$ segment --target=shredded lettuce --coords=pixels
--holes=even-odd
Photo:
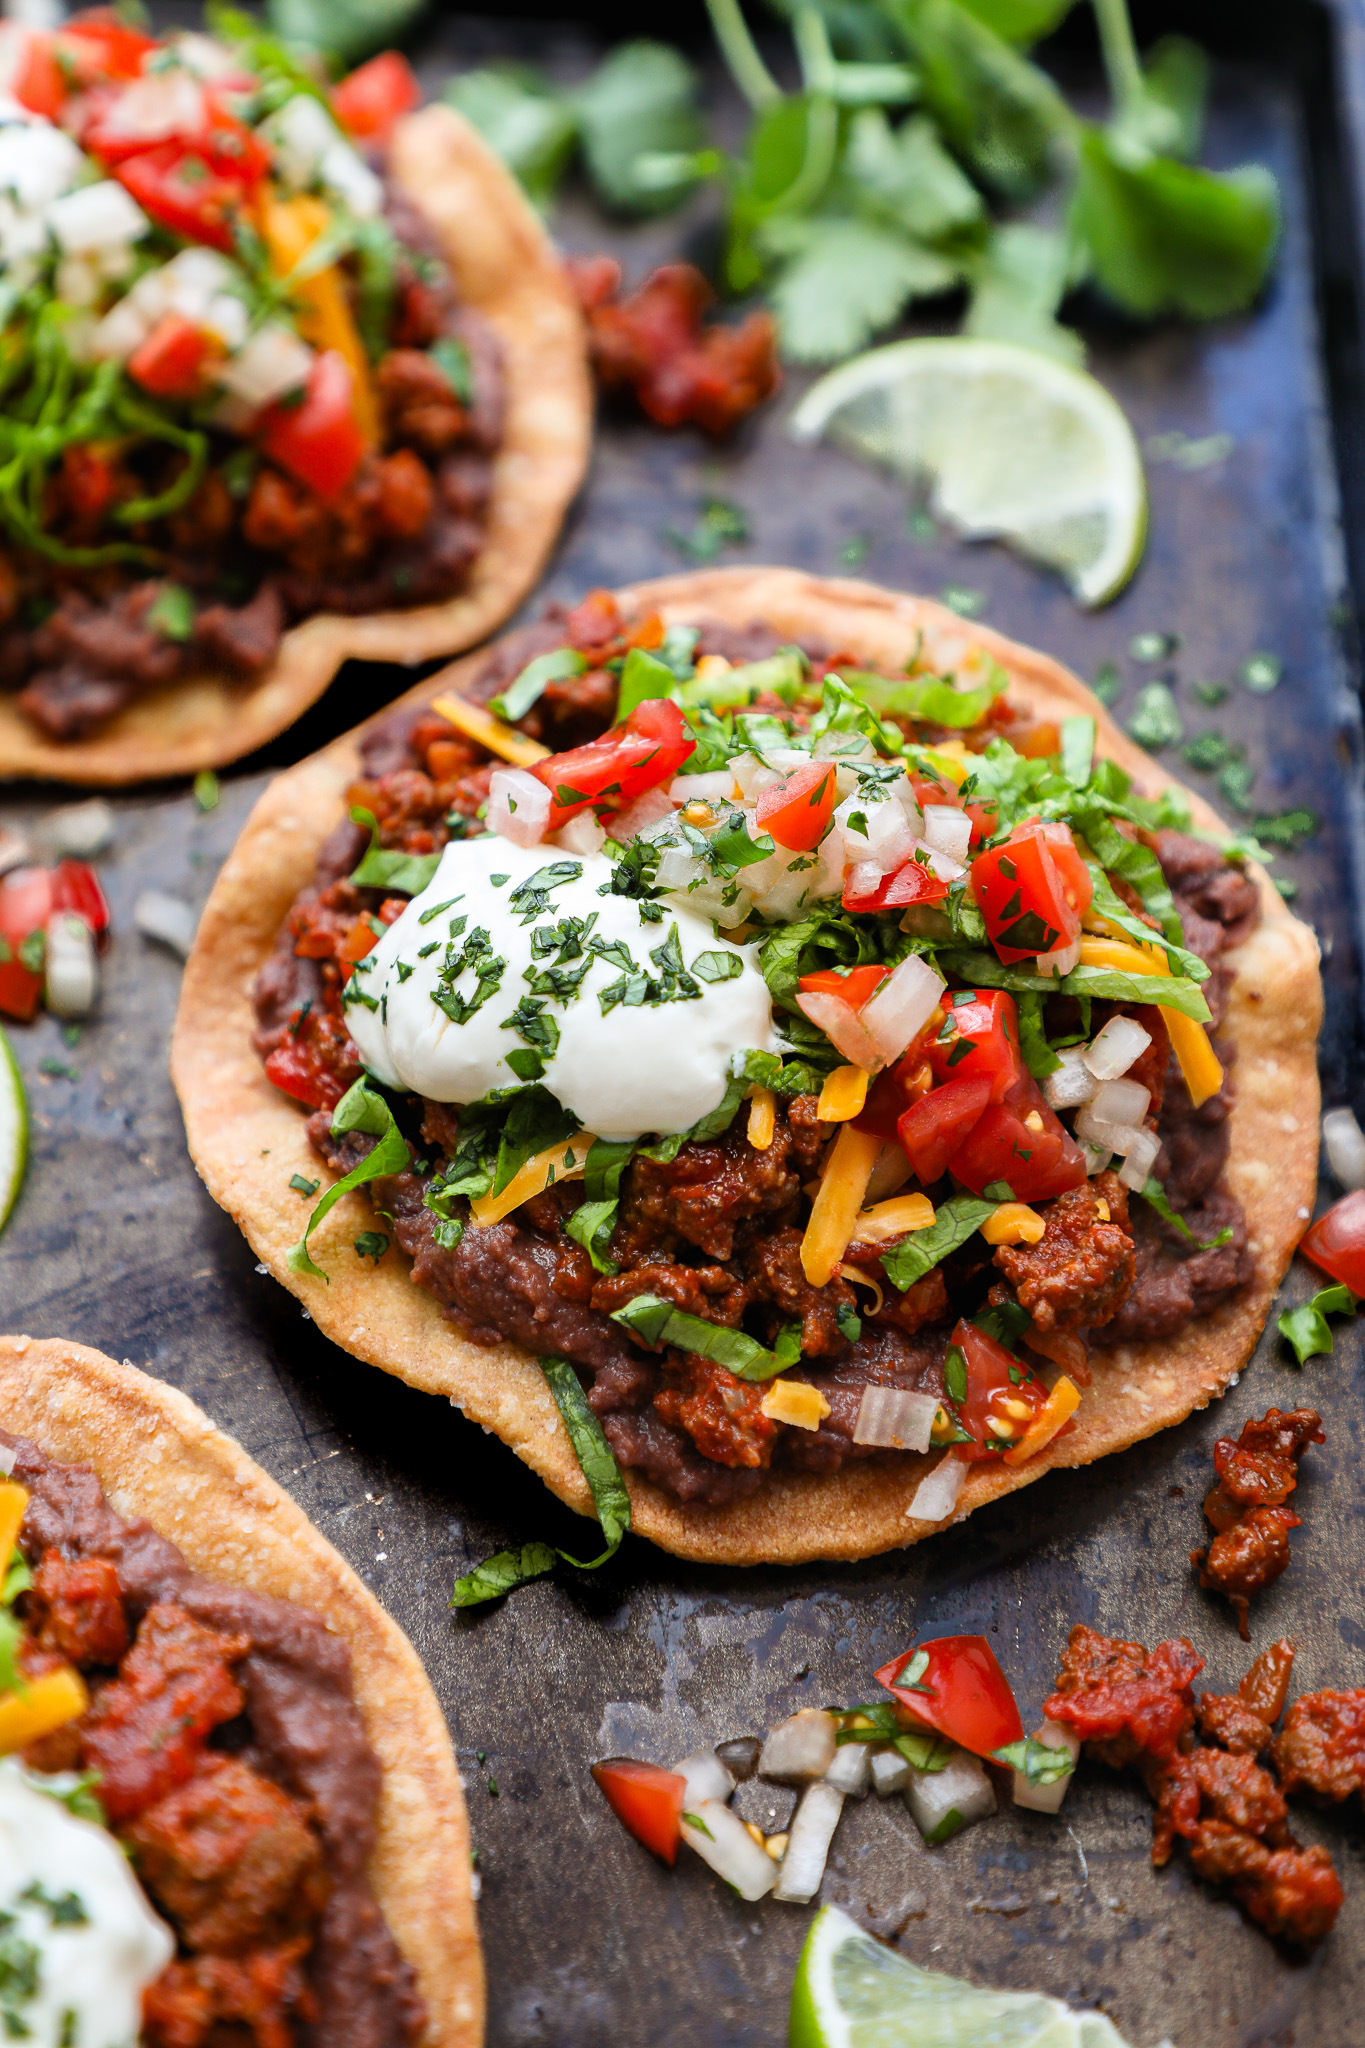
[[[376,1138],[377,1142],[362,1160],[324,1194],[313,1210],[301,1240],[290,1249],[286,1261],[292,1272],[328,1281],[329,1276],[313,1260],[308,1249],[309,1238],[342,1195],[378,1177],[405,1172],[412,1156],[409,1144],[398,1127],[387,1101],[370,1086],[368,1078],[362,1076],[339,1102],[333,1115],[331,1134],[337,1138],[353,1131]]]
[[[350,811],[351,821],[368,829],[371,834],[370,846],[349,878],[356,887],[373,887],[415,896],[429,885],[440,862],[441,854],[414,855],[394,849],[384,849],[379,844],[379,829],[376,817],[367,807],[355,806]]]
[[[719,1363],[741,1380],[762,1383],[799,1362],[801,1351],[801,1325],[789,1325],[780,1333],[775,1347],[770,1351],[742,1331],[714,1324],[679,1309],[658,1295],[643,1293],[612,1312],[612,1318],[658,1349],[668,1344]]]
[[[899,1243],[882,1254],[881,1263],[895,1286],[903,1291],[907,1290],[974,1234],[984,1220],[999,1206],[994,1200],[958,1193],[941,1204],[931,1225],[911,1232]]]
[[[1304,1365],[1311,1356],[1331,1355],[1334,1347],[1334,1336],[1326,1320],[1327,1314],[1353,1315],[1358,1307],[1357,1297],[1344,1284],[1338,1283],[1320,1290],[1307,1302],[1280,1315],[1276,1327],[1293,1347],[1300,1365]]]
[[[539,700],[549,683],[581,674],[587,667],[587,658],[573,647],[562,646],[541,654],[528,663],[505,689],[489,701],[489,711],[510,723],[517,723]]]

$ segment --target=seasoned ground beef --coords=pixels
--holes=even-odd
[[[1195,1111],[1157,1009],[1137,1012],[1152,1041],[1131,1073],[1149,1091],[1167,1197],[1197,1243],[1106,1173],[1039,1207],[1046,1228],[1039,1244],[991,1248],[975,1238],[904,1292],[892,1285],[881,1262],[885,1244],[848,1246],[844,1271],[821,1289],[808,1284],[800,1259],[808,1187],[833,1136],[810,1093],[779,1101],[771,1144],[755,1150],[742,1114],[720,1138],[684,1145],[670,1162],[635,1155],[624,1173],[610,1257],[618,1272],[603,1276],[565,1228],[583,1196],[581,1182],[558,1187],[489,1228],[467,1227],[455,1248],[442,1247],[424,1194],[459,1141],[459,1110],[429,1101],[412,1105],[413,1169],[372,1188],[418,1283],[472,1342],[508,1341],[574,1362],[619,1459],[686,1501],[719,1506],[753,1491],[763,1470],[836,1471],[847,1459],[896,1455],[853,1442],[863,1391],[871,1383],[939,1393],[952,1326],[990,1303],[1027,1310],[1039,1352],[1085,1383],[1087,1345],[1167,1339],[1230,1296],[1254,1270],[1241,1209],[1223,1182],[1232,1081]],[[308,1126],[312,1144],[335,1171],[353,1164],[371,1141],[330,1138],[330,1108],[361,1070],[337,1021],[340,983],[392,906],[345,880],[366,845],[364,832],[343,824],[323,848],[314,882],[297,901],[257,984],[258,1047],[276,1084],[321,1107]],[[367,732],[352,800],[375,814],[381,845],[417,854],[436,851],[479,809],[489,772],[470,743],[423,706],[395,710]],[[568,643],[583,652],[587,668],[545,692],[519,723],[522,731],[560,749],[596,736],[610,713],[616,663],[631,644],[611,594],[593,591],[572,610],[558,607],[506,639],[486,661],[471,694],[487,702],[539,654]],[[771,1423],[755,1388],[693,1354],[655,1353],[610,1320],[613,1310],[648,1292],[690,1314],[773,1345],[784,1325],[801,1324],[803,1365],[788,1376],[816,1385],[831,1409],[816,1431]],[[1209,1001],[1221,1013],[1231,976],[1222,957],[1255,921],[1256,888],[1206,843],[1170,831],[1154,836],[1193,949],[1210,964]],[[738,662],[766,657],[781,644],[770,628],[701,625],[697,650]],[[1051,998],[1047,1023],[1062,1037],[1081,1024],[1074,999]],[[638,644],[660,644],[662,622],[643,621]],[[1097,1003],[1089,1030],[1102,1026],[1111,1006]],[[1236,1048],[1224,1040],[1219,1052],[1230,1075]],[[1204,1249],[1226,1228],[1228,1243]]]
[[[136,1858],[139,1875],[180,1935],[183,1953],[147,1995],[147,2036],[152,2048],[217,2048],[220,2024],[249,2027],[258,2044],[306,2039],[315,2048],[414,2048],[425,2027],[425,2009],[370,1890],[366,1869],[375,1841],[380,1768],[354,1703],[349,1650],[318,1616],[293,1604],[192,1574],[180,1552],[145,1520],[128,1521],[110,1507],[92,1470],[51,1461],[35,1444],[0,1430],[0,1445],[15,1454],[13,1476],[30,1494],[19,1543],[36,1570],[34,1590],[21,1599],[28,1658],[69,1658],[97,1678],[89,1711],[26,1753],[39,1770],[97,1767],[107,1816]]]

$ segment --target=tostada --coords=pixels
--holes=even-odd
[[[47,2048],[210,2048],[229,2039],[268,2048],[476,2048],[483,2036],[483,1980],[473,1907],[469,1839],[459,1777],[440,1709],[409,1643],[340,1557],[269,1478],[182,1395],[79,1344],[0,1337],[0,2011],[7,2036]]]
[[[348,656],[409,663],[455,653],[492,632],[536,580],[585,467],[593,409],[580,312],[541,224],[504,167],[453,109],[417,106],[417,81],[395,53],[372,60],[333,89],[244,13],[219,9],[213,32],[146,33],[108,9],[78,15],[51,31],[10,22],[0,27],[0,389],[0,774],[111,784],[223,765],[285,729],[323,690]]]
[[[1314,1198],[1321,990],[1315,939],[1216,818],[1121,733],[1089,691],[1056,663],[920,599],[778,569],[703,572],[586,599],[456,666],[267,788],[214,888],[186,974],[171,1056],[193,1156],[210,1190],[328,1335],[360,1357],[456,1401],[580,1508],[588,1491],[536,1358],[569,1360],[629,1487],[635,1528],[676,1553],[729,1563],[862,1556],[909,1541],[1060,1464],[1081,1464],[1179,1421],[1245,1364]]]

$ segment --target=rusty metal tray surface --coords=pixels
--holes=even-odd
[[[103,868],[116,924],[100,1017],[70,1046],[51,1019],[12,1033],[34,1106],[31,1179],[0,1248],[0,1327],[89,1341],[186,1389],[291,1491],[410,1633],[450,1714],[470,1794],[496,2046],[776,2048],[808,1911],[741,1904],[691,1859],[669,1874],[622,1834],[590,1783],[588,1762],[616,1750],[670,1760],[701,1744],[762,1728],[799,1705],[866,1697],[872,1669],[923,1631],[988,1633],[1029,1715],[1049,1689],[1058,1649],[1074,1619],[1120,1634],[1190,1634],[1219,1690],[1245,1666],[1229,1611],[1199,1593],[1189,1566],[1214,1437],[1272,1402],[1314,1401],[1329,1437],[1307,1462],[1292,1569],[1255,1612],[1255,1640],[1296,1636],[1299,1686],[1365,1683],[1365,1484],[1360,1473],[1362,1357],[1354,1332],[1300,1373],[1273,1334],[1220,1408],[1086,1472],[1057,1474],[913,1550],[859,1566],[718,1573],[684,1566],[634,1540],[599,1577],[562,1574],[469,1617],[446,1612],[452,1575],[512,1539],[582,1535],[508,1451],[450,1410],[328,1347],[200,1188],[165,1069],[178,966],[133,933],[133,902],[147,885],[202,899],[271,768],[296,759],[404,686],[401,673],[351,669],[268,757],[225,778],[219,806],[203,816],[183,789],[119,798],[117,845]],[[1142,681],[1169,673],[1190,736],[1216,724],[1255,768],[1254,808],[1311,807],[1322,828],[1281,866],[1323,942],[1329,1001],[1322,1065],[1328,1101],[1353,1100],[1360,1072],[1361,736],[1354,620],[1365,571],[1365,368],[1359,326],[1361,133],[1365,133],[1365,12],[1346,4],[1178,11],[1220,51],[1207,152],[1211,162],[1269,161],[1285,195],[1285,239],[1273,290],[1255,314],[1202,331],[1090,329],[1093,365],[1126,406],[1141,436],[1232,437],[1225,459],[1196,470],[1152,460],[1153,538],[1138,579],[1108,613],[1081,615],[1060,589],[1001,552],[911,534],[901,492],[831,451],[796,451],[783,428],[800,379],[724,452],[610,417],[545,590],[558,598],[678,566],[664,529],[687,526],[710,494],[744,506],[753,536],[726,559],[786,562],[932,593],[954,584],[982,591],[990,623],[1056,653],[1086,676],[1116,661],[1126,716]],[[1181,1866],[1151,1870],[1149,1806],[1136,1786],[1084,1766],[1058,1820],[1012,1811],[929,1852],[899,1802],[849,1805],[823,1889],[923,1964],[1102,2004],[1136,2047],[1350,2048],[1365,2032],[1365,1852],[1358,1813],[1296,1819],[1304,1838],[1332,1843],[1348,1894],[1334,1937],[1305,1965],[1281,1954]],[[457,56],[542,54],[570,74],[593,56],[595,30],[445,13],[421,53],[433,83]],[[676,222],[611,232],[571,202],[560,223],[571,247],[614,246],[635,271],[680,247]],[[1269,696],[1239,686],[1213,711],[1193,691],[1263,649],[1281,656],[1285,678]],[[1126,653],[1140,632],[1178,633],[1181,647],[1160,669]],[[748,1786],[741,1810],[774,1826],[787,1796]],[[2,816],[21,823],[40,805],[12,790]]]

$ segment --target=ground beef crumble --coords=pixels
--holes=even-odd
[[[878,1282],[882,1300],[842,1276],[818,1291],[807,1284],[798,1259],[808,1184],[832,1135],[809,1095],[780,1102],[772,1145],[756,1152],[741,1115],[722,1138],[685,1147],[667,1164],[637,1156],[626,1170],[611,1255],[619,1273],[601,1277],[564,1227],[583,1193],[572,1184],[443,1250],[422,1195],[458,1133],[458,1111],[429,1101],[415,1114],[428,1164],[372,1188],[418,1283],[470,1340],[567,1356],[579,1369],[617,1457],[685,1501],[718,1507],[754,1491],[764,1470],[833,1471],[850,1459],[890,1455],[853,1441],[862,1391],[870,1383],[942,1393],[942,1366],[953,1322],[990,1301],[1020,1302],[1030,1313],[1039,1351],[1085,1381],[1087,1346],[1169,1337],[1234,1293],[1254,1270],[1241,1209],[1223,1182],[1233,1081],[1194,1111],[1158,1012],[1141,1012],[1153,1042],[1134,1076],[1150,1089],[1169,1201],[1202,1244],[1229,1228],[1229,1244],[1201,1251],[1107,1173],[1041,1207],[1047,1227],[1039,1245],[989,1248],[975,1240],[903,1294],[888,1282],[879,1246],[850,1245],[846,1264]],[[365,847],[364,831],[342,824],[323,847],[314,881],[296,902],[257,984],[257,1046],[275,1083],[319,1108],[308,1129],[319,1156],[342,1171],[369,1142],[330,1138],[330,1110],[361,1070],[339,1018],[340,983],[397,907],[345,880]],[[428,709],[404,707],[368,730],[351,799],[376,815],[381,844],[417,854],[436,850],[475,813],[487,790],[487,757]],[[633,644],[659,644],[659,621],[625,622],[608,592],[596,592],[506,637],[476,677],[471,695],[487,702],[537,654],[567,643],[586,653],[586,671],[546,689],[520,729],[558,749],[595,737],[608,717],[616,680],[606,666]],[[783,1323],[801,1321],[804,1365],[791,1376],[816,1385],[831,1409],[816,1431],[773,1424],[760,1410],[761,1392],[699,1357],[651,1353],[609,1320],[611,1310],[644,1291],[770,1344]],[[1193,949],[1211,965],[1210,1006],[1221,1017],[1231,976],[1222,956],[1255,922],[1256,887],[1207,843],[1167,831],[1152,836]],[[769,627],[701,624],[697,650],[737,662],[765,658],[781,643]],[[862,1334],[851,1343],[845,1328],[856,1313]],[[1236,1051],[1225,1039],[1219,1049],[1229,1071]]]

